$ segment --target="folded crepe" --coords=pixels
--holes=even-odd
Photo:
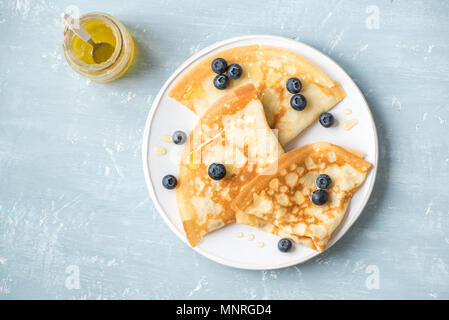
[[[353,195],[364,182],[372,164],[362,159],[364,155],[357,151],[324,142],[307,145],[281,155],[278,161],[276,171],[268,175],[259,175],[244,187],[232,203],[232,207],[236,212],[236,219],[237,223],[249,225],[270,233],[286,237],[320,252],[324,250],[334,230],[338,227],[344,216]],[[328,201],[322,205],[316,205],[311,200],[312,193],[317,190],[316,179],[321,174],[327,174],[333,181],[327,190],[329,197]]]
[[[281,145],[285,145],[316,120],[323,113],[329,110],[345,97],[345,93],[343,89],[337,82],[332,80],[317,67],[296,53],[277,47],[262,45],[251,45],[231,48],[208,57],[196,64],[184,75],[176,83],[169,93],[170,96],[186,106],[200,116],[209,110],[218,99],[243,84],[252,83],[255,87],[262,102],[268,123],[271,128],[278,130],[278,135]],[[239,79],[231,80],[228,89],[220,90],[214,87],[213,80],[216,75],[211,68],[211,62],[218,57],[224,58],[230,64],[236,63],[242,67],[243,71],[242,75]],[[307,100],[307,107],[301,111],[294,110],[290,105],[291,94],[286,90],[286,81],[293,76],[301,80],[302,88],[301,92]]]
[[[271,170],[275,170],[273,164],[283,152],[276,136],[269,127],[255,88],[252,84],[247,84],[232,91],[218,100],[204,113],[192,132],[183,152],[181,161],[176,194],[178,207],[187,239],[192,246],[197,245],[203,236],[210,232],[235,221],[235,213],[231,208],[231,203],[245,185],[258,174],[267,173]],[[213,163],[223,164],[226,169],[226,176],[220,180],[214,180],[208,174],[208,168]]]

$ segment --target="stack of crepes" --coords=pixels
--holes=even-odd
[[[196,113],[201,118],[191,134],[182,156],[176,193],[178,206],[187,239],[192,246],[197,245],[206,234],[233,222],[246,224],[274,234],[284,236],[318,251],[323,251],[332,233],[341,222],[353,194],[364,181],[371,166],[359,152],[324,142],[303,146],[284,154],[283,147],[346,96],[341,86],[327,77],[321,70],[297,54],[277,47],[253,45],[228,49],[201,61],[184,74],[168,94]],[[217,56],[242,66],[243,72],[239,79],[231,81],[230,86],[224,90],[219,90],[212,85],[215,75],[211,69],[211,63]],[[286,89],[286,80],[293,77],[300,79],[302,83],[302,93],[307,100],[307,107],[301,111],[294,110],[290,105],[291,96]],[[318,176],[324,173],[332,177],[332,185],[328,188],[329,200],[323,205],[318,206],[311,202],[310,195],[316,188],[315,181]],[[227,176],[220,180],[213,180],[208,174],[208,168],[213,163],[224,164]]]

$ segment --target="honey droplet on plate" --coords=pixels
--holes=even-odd
[[[172,143],[173,142],[172,137],[171,135],[165,134],[161,136],[160,139],[165,142],[170,143]]]
[[[350,119],[352,120],[348,120],[344,122],[343,121],[342,128],[345,130],[350,130],[355,126],[358,124],[358,120],[356,119]]]
[[[162,156],[166,154],[166,150],[165,148],[161,146],[156,146],[158,147],[155,147],[154,151],[157,156]]]

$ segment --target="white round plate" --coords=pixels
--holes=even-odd
[[[182,130],[189,134],[198,120],[197,116],[187,108],[168,96],[168,92],[176,81],[196,63],[208,56],[232,47],[259,44],[276,46],[298,53],[316,65],[331,78],[338,81],[348,96],[331,110],[338,123],[332,127],[327,129],[321,126],[318,121],[285,147],[285,152],[312,142],[325,141],[355,149],[366,154],[365,159],[374,165],[362,187],[358,190],[352,199],[347,213],[339,228],[334,232],[328,244],[328,248],[341,238],[360,215],[367,202],[372,191],[376,175],[378,159],[378,141],[376,129],[368,104],[358,87],[345,71],[338,64],[321,52],[305,44],[287,38],[264,35],[255,35],[233,38],[217,43],[202,50],[190,58],[175,71],[162,87],[154,101],[147,119],[143,140],[143,164],[146,182],[153,202],[162,217],[174,233],[187,244],[175,199],[175,191],[163,189],[161,181],[165,174],[178,174],[180,155],[183,146],[161,141],[161,135],[170,134],[177,130]],[[276,248],[279,237],[245,225],[232,224],[209,234],[193,249],[209,259],[228,266],[245,269],[262,270],[282,268],[298,264],[317,256],[319,253],[309,248],[298,245],[289,253],[282,253]],[[350,131],[343,130],[341,126],[342,122],[354,118],[360,122]],[[166,156],[157,156],[154,151],[156,146],[164,146],[167,150]],[[347,116],[344,112],[349,107],[353,113]],[[250,233],[256,237],[251,242],[247,238]],[[265,243],[262,249],[256,245],[260,242]],[[236,237],[239,232],[244,234],[243,238]]]

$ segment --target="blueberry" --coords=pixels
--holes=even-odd
[[[227,74],[230,79],[238,79],[242,74],[242,68],[240,65],[236,64],[232,64],[228,67],[227,72]]]
[[[187,136],[185,132],[178,130],[173,133],[172,138],[173,142],[178,145],[185,143],[186,139],[187,141]]]
[[[167,189],[174,189],[176,187],[177,183],[177,178],[172,175],[166,175],[165,177],[164,175],[162,182],[163,186]]]
[[[291,249],[292,245],[292,241],[286,238],[282,238],[284,239],[279,240],[278,245],[278,249],[282,252],[287,252]]]
[[[290,93],[295,94],[300,92],[302,88],[302,84],[300,80],[297,78],[290,78],[289,80],[288,78],[286,85],[287,89]]]
[[[300,111],[304,110],[307,104],[307,101],[305,97],[301,94],[296,94],[291,97],[290,103],[293,109]]]
[[[320,115],[319,121],[321,124],[323,126],[327,128],[333,125],[334,121],[334,118],[332,114],[330,113],[324,113]]]
[[[225,59],[221,58],[217,58],[213,60],[211,66],[213,71],[218,74],[221,74],[225,72],[227,68],[227,63]]]
[[[312,202],[316,205],[321,205],[325,204],[328,200],[329,197],[327,191],[326,191],[322,189],[318,189],[312,193]]]
[[[317,177],[316,182],[317,187],[321,189],[326,189],[330,186],[332,182],[330,177],[326,174],[322,174]]]
[[[223,74],[218,74],[214,79],[214,86],[218,89],[222,90],[227,88],[229,84],[229,79],[227,76]]]
[[[209,166],[208,171],[209,177],[215,180],[220,180],[224,178],[226,174],[226,169],[224,165],[222,164],[217,163],[213,163]]]

